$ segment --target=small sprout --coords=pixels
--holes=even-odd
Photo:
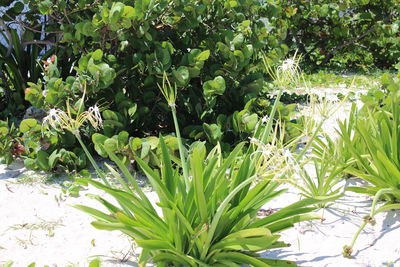
[[[342,256],[343,255],[345,257],[350,259],[353,258],[351,254],[352,254],[353,250],[351,246],[345,245],[343,248]]]
[[[47,235],[50,237],[53,237],[55,235],[54,230],[55,229],[50,229],[49,228],[48,233]]]

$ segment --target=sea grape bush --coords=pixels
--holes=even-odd
[[[335,1],[323,0],[299,1],[281,1],[281,7],[285,9],[288,23],[290,25],[285,42],[288,46],[300,50],[307,61],[313,65],[327,65],[342,68],[347,66],[365,70],[372,67],[389,68],[396,64],[400,55],[399,40],[400,21],[399,16],[400,8],[398,1],[376,0],[364,0],[360,1],[348,0]]]
[[[252,0],[230,1],[154,1],[140,0],[133,3],[126,1],[115,2],[111,1],[94,2],[82,1],[75,2],[63,1],[29,1],[30,9],[55,18],[46,28],[62,30],[60,45],[64,46],[63,53],[79,59],[75,65],[74,72],[80,77],[84,76],[93,80],[93,89],[88,90],[88,102],[106,99],[110,104],[110,112],[105,113],[113,122],[105,128],[105,134],[110,137],[122,130],[126,130],[131,134],[143,135],[143,132],[151,133],[170,129],[169,117],[165,115],[167,108],[160,98],[157,84],[161,82],[164,71],[179,89],[177,105],[180,123],[186,127],[185,133],[193,138],[207,140],[213,143],[223,140],[232,141],[242,134],[250,134],[257,120],[257,108],[246,108],[246,103],[255,98],[265,86],[263,70],[259,66],[260,61],[259,52],[263,50],[268,52],[271,58],[279,59],[288,52],[287,47],[279,43],[285,36],[287,22],[280,18],[281,8],[273,3]],[[71,90],[76,79],[59,77],[57,75],[50,80],[59,82],[61,86]],[[50,105],[58,105],[54,100]],[[148,120],[150,116],[155,119]]]
[[[15,157],[25,152],[24,148],[20,143],[20,139],[18,130],[13,123],[11,124],[7,121],[0,121],[0,163],[9,164],[13,161]]]

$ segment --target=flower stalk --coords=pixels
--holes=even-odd
[[[77,139],[85,153],[101,180],[107,185],[110,185],[106,179],[105,174],[101,170],[88,150],[86,146],[82,140],[80,134],[80,129],[84,124],[88,122],[97,130],[102,129],[103,123],[100,112],[100,108],[96,105],[92,107],[90,107],[87,111],[83,111],[84,106],[83,105],[86,90],[85,89],[79,105],[76,116],[72,114],[70,105],[67,99],[67,112],[60,109],[50,109],[49,114],[43,119],[42,128],[47,129],[53,129],[59,132],[68,131],[72,133]]]
[[[190,184],[189,179],[189,174],[188,169],[185,152],[186,150],[183,144],[181,136],[178,122],[176,112],[176,104],[177,90],[176,83],[173,87],[171,84],[166,73],[164,71],[163,77],[163,81],[162,86],[158,85],[161,92],[166,100],[168,104],[171,109],[175,129],[177,137],[180,157],[182,168],[184,181],[187,189],[188,189]]]

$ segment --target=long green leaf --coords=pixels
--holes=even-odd
[[[268,264],[256,258],[237,252],[222,252],[215,254],[212,258],[212,260],[217,261],[229,261],[242,264],[249,264],[250,266],[259,267],[271,267]]]

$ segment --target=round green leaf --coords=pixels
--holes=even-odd
[[[189,80],[189,72],[188,68],[184,66],[180,66],[177,70],[173,71],[173,74],[179,85],[186,85]]]
[[[94,51],[92,55],[92,58],[95,60],[101,60],[103,56],[103,51],[100,49],[98,49]]]
[[[20,125],[20,130],[22,133],[26,133],[27,132],[31,129],[35,127],[38,123],[36,119],[26,119],[22,121]]]

